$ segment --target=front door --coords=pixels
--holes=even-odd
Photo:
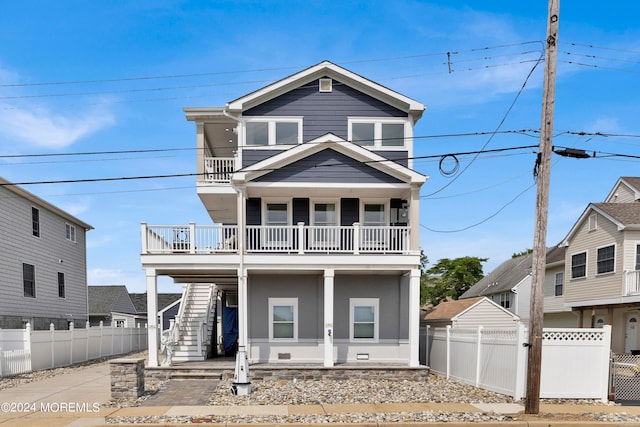
[[[629,353],[633,350],[637,350],[637,331],[638,321],[639,315],[633,314],[627,317],[625,336],[625,353]]]

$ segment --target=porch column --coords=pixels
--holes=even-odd
[[[410,353],[409,358],[409,367],[419,367],[419,326],[420,290],[420,269],[416,268],[411,270],[409,286],[409,349]]]
[[[157,286],[157,277],[155,269],[147,268],[146,273],[147,301],[147,317],[148,329],[147,333],[148,337],[148,366],[155,367],[159,366],[158,361],[159,338],[158,333],[158,319],[157,315],[158,309]]]
[[[334,329],[333,325],[334,321],[333,319],[334,307],[334,269],[328,269],[324,271],[324,367],[330,367],[334,366],[333,353],[333,341]]]
[[[196,179],[198,181],[206,181],[205,172],[205,144],[204,127],[204,123],[197,121],[196,124],[196,138],[197,148],[196,152],[197,160],[197,173],[198,175]]]
[[[248,350],[246,347],[248,344],[248,309],[247,286],[247,271],[243,268],[238,270],[238,339],[239,339],[238,343],[239,347],[243,346]]]
[[[420,202],[420,186],[412,186],[411,191],[411,198],[409,206],[409,214],[410,238],[409,251],[419,253],[419,234],[420,214],[419,210]]]

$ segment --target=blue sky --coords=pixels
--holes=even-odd
[[[0,157],[0,175],[13,182],[30,182],[195,173],[195,126],[184,118],[183,107],[217,106],[323,60],[329,60],[429,106],[415,129],[415,156],[436,156],[415,161],[415,169],[431,177],[422,188],[421,245],[432,264],[443,257],[479,256],[488,258],[485,274],[514,253],[532,247],[536,192],[532,175],[536,149],[523,149],[472,156],[459,154],[459,172],[451,178],[441,175],[439,155],[535,145],[540,142],[535,132],[507,132],[540,129],[543,64],[539,62],[546,31],[547,1],[346,1],[342,2],[244,1],[38,1],[4,2],[0,19],[0,156],[160,149],[166,152],[47,157]],[[579,160],[553,156],[547,244],[560,242],[589,202],[603,201],[619,176],[638,175],[639,159],[609,156],[605,153],[639,155],[640,29],[636,22],[640,7],[635,1],[603,2],[565,0],[561,1],[554,145],[597,151],[597,158]],[[144,292],[145,282],[140,263],[140,221],[159,225],[211,223],[195,192],[195,177],[36,185],[24,187],[96,227],[88,233],[88,284],[125,284],[131,292]],[[160,291],[179,291],[178,287],[161,280]],[[451,156],[441,163],[445,172],[455,167]]]

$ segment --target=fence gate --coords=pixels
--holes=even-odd
[[[611,394],[614,395],[615,400],[640,400],[640,356],[628,354],[613,354],[611,365]]]

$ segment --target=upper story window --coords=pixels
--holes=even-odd
[[[66,239],[71,241],[73,242],[77,242],[76,233],[76,227],[72,225],[67,223],[66,225],[65,223],[65,235]]]
[[[349,132],[348,139],[354,143],[363,146],[378,148],[401,147],[405,147],[405,141],[408,136],[407,131],[408,127],[406,121],[401,119],[349,119]]]
[[[245,121],[245,146],[263,146],[286,145],[296,145],[302,143],[302,118],[252,118]]]
[[[264,210],[265,208],[265,223],[266,227],[263,232],[263,238],[266,245],[274,247],[287,246],[290,242],[290,231],[288,227],[289,223],[289,203],[273,202],[265,203]]]
[[[510,309],[512,304],[512,293],[510,292],[502,292],[504,293],[495,294],[492,298],[492,300],[500,305],[506,309]]]
[[[611,245],[597,249],[597,274],[601,274],[613,272],[615,271],[615,245]]]
[[[363,207],[363,225],[368,226],[382,226],[387,225],[386,217],[385,212],[385,204],[379,203],[365,203]]]
[[[29,264],[23,263],[23,285],[24,297],[35,298],[36,294],[35,283],[35,266]]]
[[[587,251],[571,255],[571,278],[573,279],[586,277]]]
[[[40,236],[40,222],[39,209],[34,207],[32,207],[32,232],[33,236],[38,237]]]
[[[635,265],[635,269],[636,271],[640,270],[640,245],[636,245]]]
[[[554,295],[557,296],[562,296],[563,294],[564,276],[564,272],[559,272],[555,274],[555,288]]]
[[[298,306],[298,302],[297,298],[269,298],[269,338],[272,340],[297,340],[298,334],[298,323],[297,318]]]

